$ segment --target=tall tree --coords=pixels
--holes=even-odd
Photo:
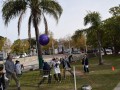
[[[120,36],[119,38],[120,34],[120,5],[113,7],[109,9],[109,13],[112,14],[112,17],[106,20],[105,21],[105,25],[108,30],[109,28],[109,34],[113,34],[110,36],[112,38],[109,40],[112,40],[111,44],[112,42],[114,49],[114,54],[118,54],[118,53],[120,50],[120,44],[119,46],[120,42]]]
[[[9,40],[11,39],[5,38],[4,37],[5,42],[4,40],[4,46],[1,48],[3,49],[5,53],[10,53],[12,44],[13,43]]]
[[[44,19],[45,23],[46,27],[47,26],[45,15],[45,14],[49,14],[51,15],[58,21],[59,18],[62,13],[62,8],[56,0],[7,0],[3,5],[2,11],[2,15],[5,22],[5,25],[7,25],[10,21],[11,20],[17,16],[19,16],[18,25],[18,34],[20,34],[20,28],[22,17],[26,12],[26,11],[29,7],[30,11],[30,14],[28,22],[28,25],[29,37],[31,36],[30,33],[31,29],[30,31],[31,23],[33,23],[33,26],[35,30],[35,34],[37,43],[38,56],[39,62],[39,68],[42,69],[42,63],[43,61],[42,56],[42,52],[41,47],[38,40],[39,38],[39,30],[38,26],[42,18]]]
[[[13,53],[17,54],[17,55],[21,53],[23,53],[23,47],[20,45],[22,45],[22,41],[19,39],[17,40],[15,40],[11,47],[12,50],[10,51]],[[19,47],[19,48],[18,49],[18,47]]]
[[[84,31],[83,29],[81,30],[77,29],[79,30],[76,30],[72,37],[72,42],[75,44],[73,46],[77,48],[80,48],[81,50],[85,50],[86,43]]]
[[[120,5],[118,6],[116,6],[109,9],[109,13],[110,13],[114,16],[120,16]]]
[[[97,12],[88,12],[88,13],[84,18],[84,23],[85,27],[87,24],[91,24],[90,28],[88,29],[90,30],[94,30],[94,31],[96,34],[98,43],[99,57],[99,65],[102,65],[103,63],[103,61],[101,53],[101,48],[102,50],[101,43],[100,33],[101,31],[101,25],[100,27],[101,23],[102,23],[100,14]]]
[[[108,46],[113,48],[114,46],[113,52],[114,54],[118,54],[118,53],[120,50],[120,16],[114,16],[116,17],[112,17],[108,19],[107,18],[104,22],[104,26],[105,30],[104,32],[105,32],[104,40],[105,40],[104,44],[105,43],[105,41]]]
[[[0,51],[2,51],[4,44],[6,39],[4,37],[0,36]]]
[[[14,41],[14,44],[13,42],[11,49],[13,50],[10,52],[17,54],[18,55],[24,53],[28,53],[30,44],[29,44],[28,40],[22,40],[18,39]],[[18,47],[19,47],[19,48],[18,49]]]

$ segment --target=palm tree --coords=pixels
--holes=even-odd
[[[91,25],[88,30],[93,30],[94,33],[96,33],[98,43],[99,57],[99,65],[102,65],[103,63],[102,54],[101,56],[101,51],[102,47],[101,49],[101,43],[100,34],[102,21],[101,20],[100,14],[97,12],[89,12],[84,18],[84,25],[91,24]]]
[[[28,9],[30,10],[30,14],[28,22],[28,30],[29,38],[31,33],[30,27],[31,29],[31,25],[33,22],[33,26],[35,30],[35,33],[37,44],[38,57],[39,61],[39,68],[42,69],[42,63],[43,61],[42,56],[42,52],[41,47],[38,40],[39,38],[39,30],[38,26],[42,18],[43,18],[46,29],[45,31],[46,33],[48,32],[47,29],[48,29],[47,26],[47,21],[45,15],[49,14],[53,16],[57,22],[58,20],[61,15],[63,10],[62,9],[62,8],[56,0],[6,0],[3,5],[2,11],[2,15],[5,23],[5,25],[9,25],[8,24],[10,21],[11,20],[16,17],[19,16],[18,25],[18,35],[20,35],[20,27],[23,15],[25,14]]]

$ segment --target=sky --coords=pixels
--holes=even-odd
[[[94,12],[93,11],[99,12],[102,18],[102,20],[106,19],[112,16],[111,15],[109,12],[109,10],[111,7],[118,6],[120,4],[120,0],[57,0],[62,7],[63,8],[63,12],[60,18],[58,23],[57,24],[53,17],[48,15],[47,19],[48,21],[48,27],[51,32],[52,30],[55,39],[63,38],[67,36],[73,35],[76,30],[79,29],[83,29],[88,27],[89,26],[84,26],[84,17],[87,15],[88,11]],[[8,25],[9,26],[5,26],[4,23],[2,16],[2,10],[1,12],[2,6],[2,1],[4,0],[0,0],[0,36],[3,36],[8,38],[9,39],[13,42],[14,42],[14,40],[18,39],[17,26],[18,18],[12,19]],[[27,26],[29,14],[29,10],[24,16],[22,21],[20,33],[20,39],[23,39],[28,38]],[[42,20],[39,26],[39,30],[41,34],[42,33],[44,32],[44,27],[43,22]],[[35,37],[35,34],[33,26],[32,29],[32,37]]]

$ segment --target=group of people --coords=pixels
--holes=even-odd
[[[72,71],[68,56],[65,56],[65,58],[59,58],[61,59],[55,58],[54,58],[48,63],[49,62],[44,62],[43,65],[43,79],[37,84],[40,85],[45,81],[45,79],[49,78],[48,79],[48,83],[51,83],[52,75],[52,73],[54,78],[57,82],[61,83],[61,77],[62,79],[61,74],[60,63],[62,65],[63,71],[63,76],[65,80],[66,78],[66,71],[70,72],[71,76],[74,77],[74,75]]]
[[[48,83],[51,83],[52,78],[52,74],[54,78],[57,82],[61,83],[62,78],[61,71],[62,71],[64,72],[63,73],[63,78],[66,79],[66,71],[68,71],[71,75],[71,77],[74,77],[73,71],[72,71],[70,63],[71,63],[72,56],[68,57],[70,56],[66,56],[63,58],[59,58],[61,59],[55,58],[53,58],[49,63],[47,62],[43,62],[43,76],[42,80],[40,80],[38,84],[40,86],[48,77]],[[14,62],[12,60],[12,55],[8,55],[8,56],[6,60],[5,64],[0,64],[0,90],[7,90],[11,80],[12,77],[16,83],[17,89],[17,90],[21,90],[20,86],[19,77],[21,76],[22,72],[22,68],[20,63],[17,59],[15,65]],[[86,54],[85,54],[82,60],[83,69],[85,73],[89,73],[89,61]],[[62,70],[61,69],[60,66],[61,64],[62,66]]]
[[[15,64],[12,60],[12,55],[8,55],[7,59],[6,60],[5,64],[1,64],[0,67],[0,90],[7,90],[11,80],[13,78],[16,83],[17,89],[18,90],[20,90],[20,86],[19,77],[22,73],[21,65],[19,61],[17,59]]]
[[[72,75],[70,76],[74,77],[73,71],[72,71],[70,63],[71,63],[71,58],[73,57],[69,56],[71,57],[68,56],[63,57],[65,58],[59,58],[61,59],[55,58],[54,58],[48,63],[49,62],[44,62],[43,65],[43,76],[42,80],[39,81],[38,86],[40,86],[48,77],[48,83],[50,84],[51,83],[52,75],[53,74],[53,76],[56,81],[61,83],[61,74],[60,63],[62,66],[63,72],[63,76],[65,80],[66,78],[66,71],[67,71]],[[89,63],[88,58],[86,53],[84,56],[85,57],[83,57],[81,62],[82,62],[84,73],[89,73]],[[52,72],[53,70],[53,73]]]

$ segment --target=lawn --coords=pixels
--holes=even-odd
[[[91,58],[89,59],[90,65],[89,64],[90,72],[86,74],[84,74],[82,69],[83,69],[80,61],[78,61],[74,63],[72,63],[72,66],[75,66],[76,70],[76,76],[77,86],[77,90],[81,90],[80,87],[85,84],[87,84],[91,85],[93,89],[91,90],[113,90],[116,85],[120,82],[120,56],[108,55],[103,57],[104,61],[104,65],[98,65],[98,59],[97,57]],[[42,77],[40,71],[29,71],[29,72],[22,73],[24,74],[20,77],[21,86],[21,90],[74,90],[74,79],[68,74],[67,78],[64,80],[63,78],[61,83],[56,82],[54,79],[55,78],[52,78],[52,82],[51,84],[47,84],[47,81],[43,83],[39,88],[37,85],[37,84]],[[14,81],[12,80],[11,84],[10,82],[10,86],[9,90],[16,90],[16,87]],[[116,67],[114,71],[112,71],[112,66]]]

